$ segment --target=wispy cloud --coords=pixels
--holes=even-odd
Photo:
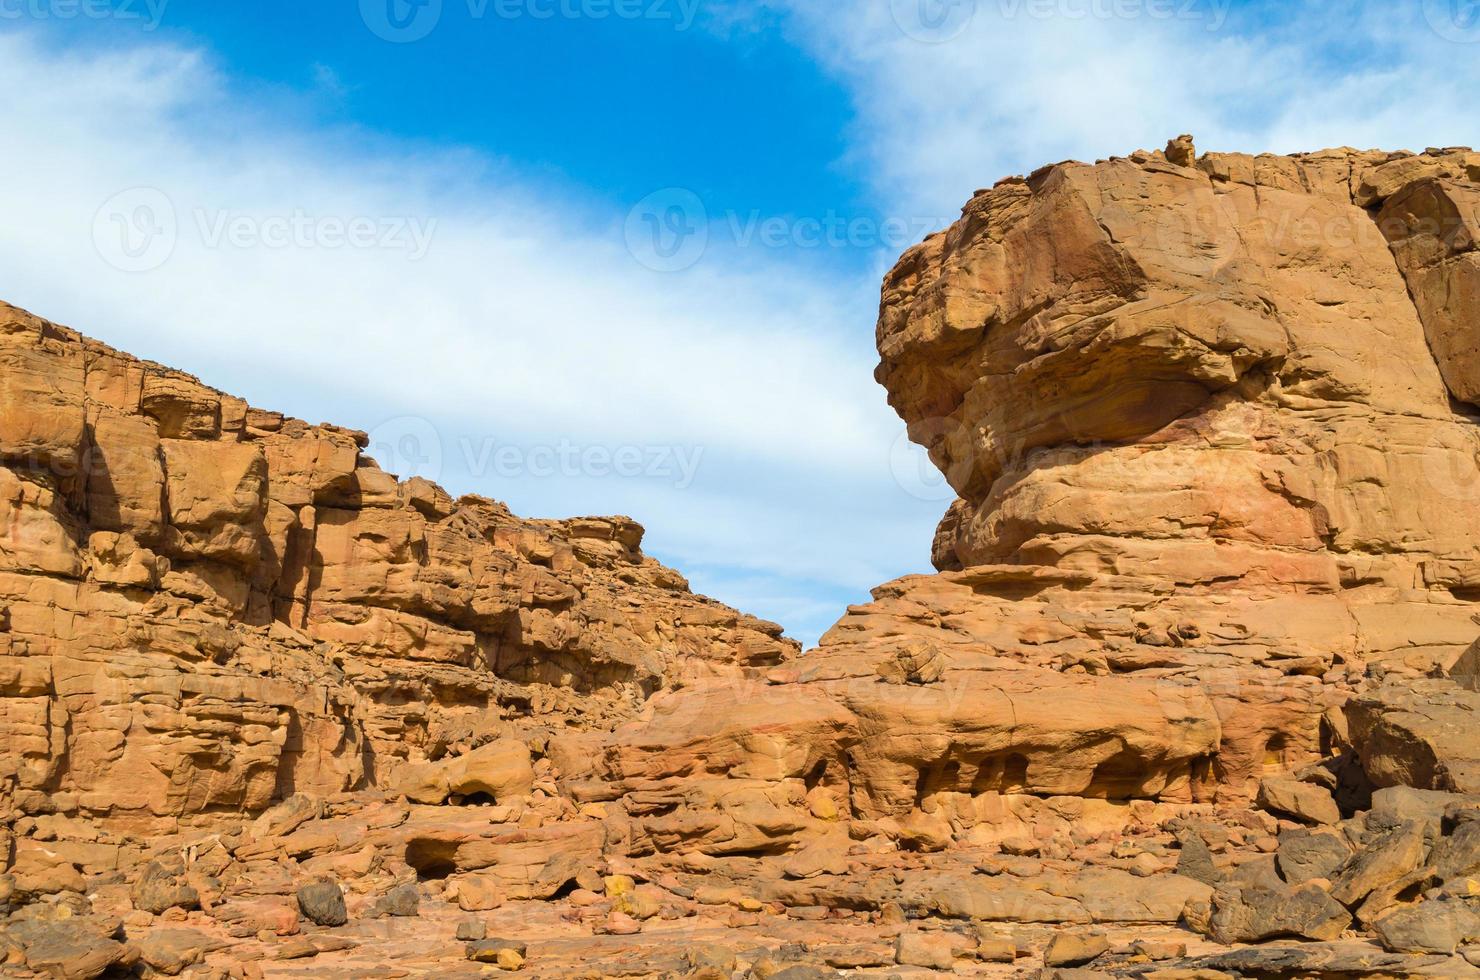
[[[871,379],[876,286],[892,255],[952,216],[975,188],[1054,160],[1124,153],[1190,130],[1203,148],[1290,151],[1342,144],[1412,148],[1467,141],[1479,124],[1480,27],[1448,0],[1384,4],[1195,0],[738,0],[706,5],[699,24],[742,45],[754,30],[780,31],[851,92],[850,151],[838,166],[873,189],[875,221],[855,243],[874,263],[820,261],[811,218],[785,221],[770,239],[743,214],[711,214],[682,191],[615,203],[523,173],[509,161],[452,147],[396,143],[356,129],[317,126],[311,107],[357,80],[323,72],[268,105],[245,98],[205,51],[170,44],[162,33],[87,52],[61,50],[32,33],[0,31],[0,120],[9,141],[0,161],[0,295],[144,356],[169,361],[266,406],[372,430],[388,466],[434,470],[453,490],[489,493],[534,516],[626,511],[650,525],[650,548],[688,573],[697,587],[783,623],[810,641],[876,582],[925,567],[931,530],[949,495],[925,473]]]
[[[853,5],[845,15],[824,0],[768,0],[762,10],[785,9],[793,36],[851,88],[859,111],[854,134],[855,162],[872,180],[883,206],[917,211],[959,206],[976,187],[1062,159],[1089,159],[1159,147],[1177,133],[1193,132],[1205,149],[1290,152],[1342,145],[1412,149],[1472,141],[1480,115],[1472,94],[1480,77],[1480,14],[1448,0],[1410,0],[1381,4],[1295,0],[1244,3],[1227,0],[891,0]]]
[[[230,84],[199,51],[152,41],[130,48],[67,55],[14,32],[0,35],[0,85],[17,96],[0,104],[0,125],[12,137],[0,163],[1,295],[132,352],[175,364],[265,406],[371,430],[388,465],[431,471],[458,491],[487,492],[534,516],[628,510],[650,526],[650,546],[664,558],[697,569],[695,584],[726,598],[729,578],[771,580],[760,614],[783,616],[820,589],[857,599],[879,579],[924,565],[931,527],[943,504],[910,496],[890,476],[890,453],[901,430],[871,380],[874,284],[810,278],[781,254],[713,235],[702,260],[678,272],[656,272],[626,231],[629,217],[529,189],[507,165],[470,154],[396,145],[353,146],[344,134],[299,131],[237,109]],[[810,639],[836,618],[811,609],[786,625]],[[513,465],[498,469],[489,453],[508,447]],[[619,472],[615,457],[645,462]]]

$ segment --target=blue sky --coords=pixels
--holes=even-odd
[[[1054,160],[1118,155],[1192,131],[1203,148],[1287,152],[1342,144],[1414,149],[1476,142],[1480,5],[1466,0],[1400,0],[1378,4],[1172,0],[514,0],[257,0],[0,0],[0,120],[8,148],[0,157],[0,296],[137,354],[168,362],[265,406],[368,430],[386,468],[500,498],[530,517],[627,512],[649,527],[648,551],[688,573],[696,588],[780,622],[809,643],[873,585],[927,567],[930,535],[951,494],[910,446],[871,376],[879,278],[903,249],[951,220],[975,188]]]

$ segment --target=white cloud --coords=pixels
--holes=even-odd
[[[854,151],[885,206],[912,213],[960,206],[976,187],[1062,159],[1091,159],[1161,147],[1171,136],[1192,131],[1204,149],[1289,152],[1344,145],[1414,149],[1472,141],[1480,115],[1473,93],[1480,78],[1480,20],[1451,22],[1451,0],[1415,0],[1369,5],[1351,2],[1234,3],[1230,0],[882,0],[857,4],[844,11],[825,0],[767,0],[765,10],[786,9],[793,36],[850,88],[858,111]],[[949,39],[933,43],[918,41],[921,12],[940,15]]]
[[[870,379],[878,267],[862,280],[797,262],[797,251],[738,247],[714,215],[707,254],[683,273],[657,274],[636,261],[623,242],[666,227],[668,210],[628,226],[626,206],[528,180],[504,160],[308,126],[294,102],[327,98],[355,81],[318,74],[313,90],[265,105],[240,98],[206,55],[159,40],[69,55],[24,34],[0,33],[0,121],[8,140],[0,162],[0,295],[135,353],[173,363],[262,405],[395,435],[407,427],[435,432],[445,483],[500,497],[532,516],[628,511],[650,526],[649,548],[689,574],[697,587],[814,637],[874,583],[925,567],[931,529],[945,502],[902,492],[889,467],[900,427]],[[780,30],[850,91],[856,112],[845,170],[865,177],[884,216],[952,216],[975,188],[1058,159],[1119,155],[1190,130],[1204,149],[1293,151],[1331,145],[1406,147],[1465,142],[1479,123],[1480,27],[1444,22],[1449,2],[1232,4],[1226,0],[757,0],[708,8],[709,27],[745,44],[750,29]],[[524,447],[595,446],[703,450],[695,480],[492,473],[467,465],[461,441]],[[93,236],[127,232],[103,206],[115,195],[142,186],[166,194],[178,235],[168,261],[145,273],[120,272],[100,257]],[[928,11],[972,13],[943,44],[917,41],[920,4]],[[352,218],[369,219],[390,248],[325,247]],[[239,246],[208,247],[203,239],[240,218]],[[264,246],[298,217],[308,244]],[[416,232],[431,228],[430,247],[415,261]],[[138,196],[122,198],[124,222],[138,215]]]
[[[532,190],[500,161],[393,145],[347,147],[344,134],[303,132],[238,106],[230,84],[201,53],[156,42],[84,56],[59,52],[26,35],[0,33],[0,126],[9,136],[0,164],[0,296],[141,356],[171,363],[264,406],[398,436],[407,426],[437,442],[441,477],[456,491],[488,492],[537,517],[628,510],[648,525],[651,550],[695,572],[695,585],[736,601],[756,592],[752,585],[727,596],[730,581],[770,579],[759,615],[805,614],[785,624],[811,639],[834,619],[805,601],[820,590],[858,600],[880,579],[923,566],[939,502],[915,501],[890,480],[889,447],[901,429],[871,379],[874,285],[810,277],[779,254],[740,250],[717,235],[703,261],[672,275],[644,269],[624,245],[624,208],[613,214]],[[464,441],[473,446],[684,449],[700,463],[691,480],[517,471],[507,476],[467,463]],[[366,248],[343,244],[359,228]]]

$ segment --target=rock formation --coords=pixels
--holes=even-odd
[[[408,769],[507,732],[603,727],[632,715],[648,696],[719,668],[779,663],[793,652],[778,628],[691,593],[683,577],[640,553],[643,528],[625,517],[525,522],[491,499],[453,498],[424,479],[399,482],[363,455],[362,433],[282,417],[206,387],[189,376],[129,357],[42,319],[4,305],[0,315],[0,608],[0,779],[20,812],[97,818],[144,833],[169,832],[223,812],[254,814],[298,792],[323,797],[362,788],[393,787]]]
[[[362,454],[362,434],[279,417],[11,307],[0,307],[0,817],[0,963],[19,975],[363,976],[386,966],[416,974],[502,970],[543,977],[819,978],[839,975],[1220,978],[1480,975],[1480,299],[1480,155],[1464,148],[1395,154],[1344,149],[1287,157],[1198,153],[1186,135],[1159,152],[1049,167],[976,193],[955,225],[907,252],[883,285],[877,380],[958,495],[934,538],[937,572],[883,584],[803,656],[777,627],[690,593],[681,575],[640,554],[641,528],[626,518],[524,521],[494,502],[383,473]]]

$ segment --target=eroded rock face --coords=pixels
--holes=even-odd
[[[769,625],[689,593],[680,575],[640,555],[640,527],[625,518],[525,522],[496,503],[385,475],[362,456],[362,435],[278,417],[6,306],[0,313],[0,960],[8,968],[86,972],[139,963],[158,971],[313,958],[309,973],[444,972],[453,958],[539,976],[835,977],[840,970],[1188,977],[1480,976],[1480,769],[1474,736],[1480,624],[1480,431],[1474,314],[1477,154],[1332,151],[1289,157],[1205,154],[1180,136],[1162,153],[1050,168],[976,194],[955,226],[907,253],[883,288],[878,379],[958,493],[934,539],[938,572],[882,584],[803,657]]]
[[[977,194],[954,227],[908,252],[885,282],[877,340],[890,399],[959,493],[936,538],[940,574],[891,581],[845,615],[807,656],[754,678],[718,677],[652,701],[646,714],[609,735],[556,747],[565,787],[580,800],[627,800],[633,853],[783,851],[826,829],[827,813],[880,822],[903,846],[934,851],[962,838],[995,839],[1043,821],[1043,800],[1152,801],[1168,805],[1250,801],[1263,784],[1271,808],[1307,823],[1334,823],[1373,787],[1334,764],[1319,784],[1289,775],[1357,743],[1376,760],[1377,742],[1345,706],[1377,676],[1415,693],[1424,674],[1457,663],[1476,635],[1477,513],[1464,499],[1480,484],[1480,429],[1461,402],[1465,320],[1422,300],[1415,276],[1452,273],[1464,296],[1474,153],[1458,149],[1415,156],[1336,150],[1295,157],[1191,156],[1180,142],[1171,151],[1088,165],[1065,163]],[[1468,771],[1452,722],[1432,719],[1423,733],[1404,733],[1406,752],[1440,739],[1452,761],[1441,776],[1374,775],[1377,784],[1465,790]]]
[[[641,527],[624,517],[525,522],[491,499],[451,497],[423,479],[399,482],[363,455],[363,434],[282,417],[206,387],[188,376],[130,357],[13,307],[0,306],[0,776],[6,800],[22,813],[92,816],[165,831],[209,812],[255,813],[296,792],[323,795],[396,782],[408,767],[458,754],[511,729],[527,735],[539,726],[601,729],[633,714],[650,694],[702,674],[779,663],[794,652],[778,628],[691,593],[681,575],[640,554]]]
[[[935,637],[949,662],[974,670],[1033,668],[1141,680],[1164,691],[1188,683],[1206,692],[1221,727],[1217,748],[1188,772],[1196,799],[1251,792],[1259,778],[1322,754],[1322,718],[1350,697],[1370,665],[1408,677],[1450,664],[1471,642],[1480,541],[1473,498],[1480,481],[1473,378],[1477,153],[1461,149],[1416,155],[1338,150],[1289,157],[1191,153],[1176,140],[1167,153],[1057,165],[977,193],[953,227],[909,251],[885,282],[877,338],[882,361],[876,374],[893,404],[959,495],[936,534],[935,561],[947,574],[891,582],[823,638],[823,655],[869,656],[903,638]],[[982,568],[1014,568],[1017,581],[983,575]]]

